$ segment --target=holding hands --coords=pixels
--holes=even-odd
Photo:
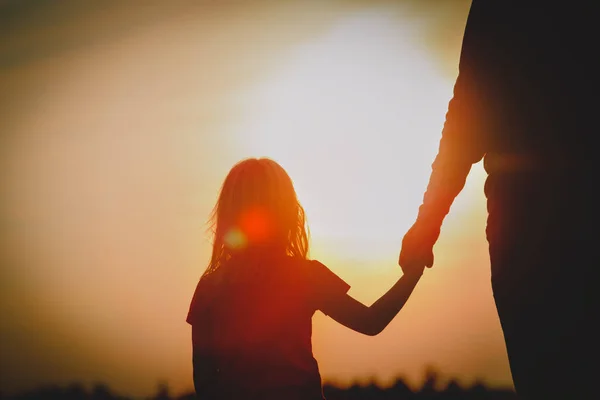
[[[399,264],[405,274],[411,275],[418,274],[422,274],[425,267],[431,268],[434,262],[433,247],[438,237],[440,232],[439,228],[435,228],[417,220],[413,225],[406,233],[402,241],[402,245],[399,257]]]

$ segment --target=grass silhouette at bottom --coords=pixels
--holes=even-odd
[[[438,381],[438,374],[429,368],[426,373],[424,382],[421,387],[415,390],[410,388],[402,379],[398,379],[392,386],[383,388],[373,383],[363,385],[355,384],[348,387],[340,387],[330,383],[324,384],[323,391],[327,400],[400,400],[406,399],[420,400],[517,400],[516,394],[510,389],[504,389],[490,388],[480,382],[468,387],[463,387],[455,380],[451,380],[441,388]],[[0,396],[0,400],[196,400],[195,393],[185,393],[173,396],[167,383],[159,383],[155,395],[141,399],[117,394],[106,385],[101,383],[96,384],[89,388],[80,383],[73,383],[65,386],[53,385],[42,386],[11,396]]]
[[[438,373],[429,367],[425,372],[425,378],[421,387],[415,390],[410,387],[400,378],[390,387],[383,388],[373,383],[365,385],[354,385],[344,388],[329,384],[324,384],[323,391],[327,400],[365,400],[369,399],[380,400],[404,399],[423,400],[501,400],[517,400],[516,393],[511,389],[504,389],[490,388],[480,382],[468,387],[462,387],[457,380],[450,380],[446,385],[441,385],[438,379]]]

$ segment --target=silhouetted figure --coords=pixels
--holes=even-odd
[[[312,353],[311,336],[313,314],[317,309],[351,329],[367,335],[375,335],[383,330],[404,305],[421,277],[424,267],[409,268],[393,287],[369,308],[348,295],[349,286],[322,263],[307,259],[308,239],[303,208],[299,204],[291,179],[280,165],[268,158],[242,160],[233,167],[224,181],[213,215],[214,237],[212,257],[207,269],[199,281],[192,300],[187,320],[192,326],[193,358],[193,374],[196,393],[203,399],[256,399],[323,400],[320,372]]]
[[[462,189],[472,164],[483,159],[488,176],[485,185],[488,209],[487,236],[490,254],[493,292],[506,343],[514,384],[521,399],[595,399],[592,389],[598,370],[595,366],[597,359],[597,297],[592,301],[592,270],[600,264],[593,253],[597,243],[597,166],[591,160],[596,157],[598,89],[598,15],[595,2],[473,0],[466,25],[457,79],[428,186],[415,223],[404,237],[400,260],[402,267],[433,264],[433,247],[439,235],[441,224],[455,197]]]

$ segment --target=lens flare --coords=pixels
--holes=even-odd
[[[244,248],[247,244],[247,239],[243,232],[236,228],[234,228],[227,232],[227,233],[224,237],[224,241],[226,246],[232,249],[237,250]]]
[[[243,214],[240,219],[240,226],[241,230],[246,236],[248,242],[257,244],[258,243],[265,243],[271,238],[272,230],[272,224],[267,212],[260,208],[252,208]]]

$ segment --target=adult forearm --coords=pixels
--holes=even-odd
[[[482,159],[488,146],[486,135],[487,113],[487,107],[483,98],[481,80],[476,72],[470,67],[468,59],[462,59],[461,64],[461,70],[455,84],[453,98],[450,100],[437,155],[432,164],[432,170],[422,204],[419,209],[417,220],[425,226],[431,226],[434,230],[439,229],[453,202],[464,186],[472,165]]]
[[[462,159],[458,156],[441,152],[436,158],[432,167],[432,171],[428,185],[423,197],[423,201],[419,209],[417,220],[422,223],[439,229],[453,202],[464,186],[472,165],[469,159]]]

